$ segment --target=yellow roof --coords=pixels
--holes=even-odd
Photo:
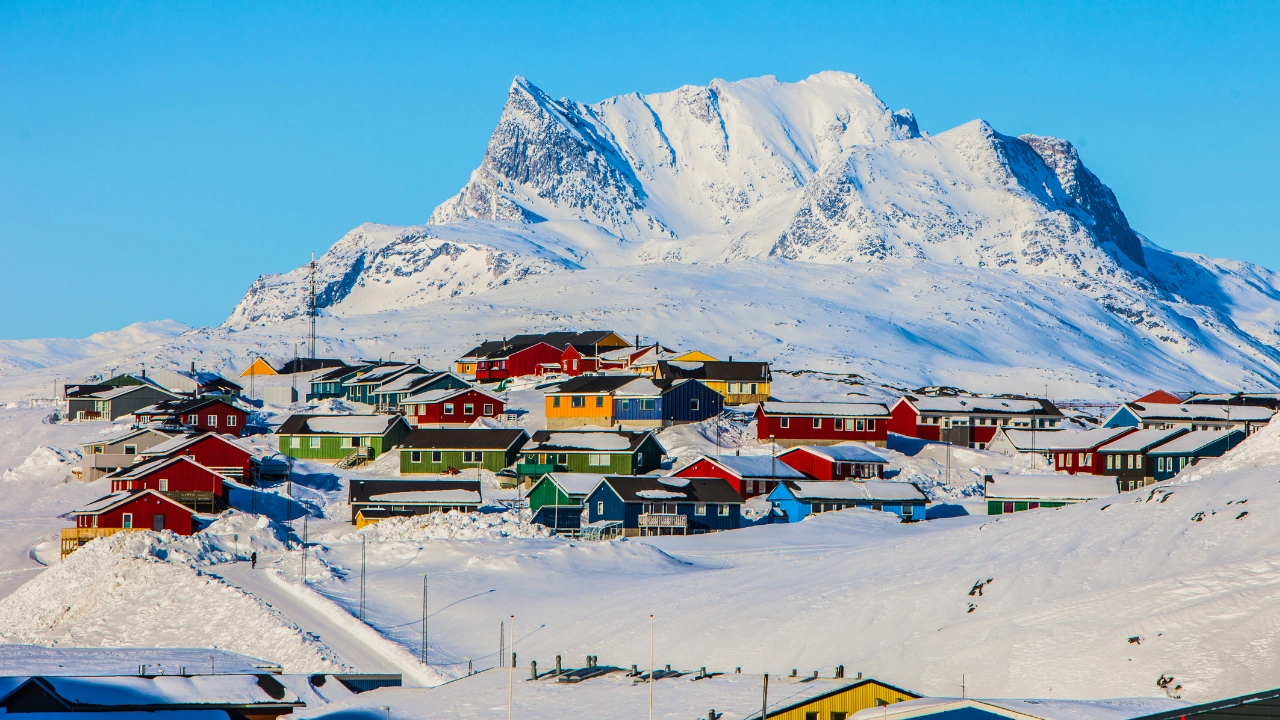
[[[719,359],[697,350],[693,350],[685,353],[673,358],[674,361],[687,362],[715,362]]]
[[[258,357],[254,361],[240,376],[242,377],[262,375],[277,375],[278,373],[271,365],[262,358]]]

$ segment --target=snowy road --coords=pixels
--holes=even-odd
[[[388,657],[378,649],[370,646],[327,614],[326,608],[319,608],[291,593],[268,577],[270,561],[264,558],[262,569],[251,570],[248,562],[221,565],[211,568],[210,572],[267,602],[285,614],[304,630],[316,635],[348,664],[362,672],[402,672],[401,664]]]

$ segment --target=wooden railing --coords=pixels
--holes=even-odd
[[[64,558],[86,543],[98,537],[107,537],[126,530],[137,530],[146,528],[86,528],[77,527],[73,528],[62,528],[61,533],[61,557]]]
[[[639,516],[638,525],[641,527],[671,527],[686,528],[688,524],[688,519],[685,515],[679,514],[657,513],[644,513]]]

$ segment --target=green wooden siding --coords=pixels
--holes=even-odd
[[[532,465],[540,463],[543,455],[547,456],[547,464],[538,469],[543,472],[598,473],[617,475],[638,475],[647,473],[660,467],[662,452],[659,445],[651,436],[634,452],[619,452],[611,453],[595,451],[579,451],[538,453],[534,452],[524,454],[524,462]],[[592,455],[607,455],[610,462],[606,465],[590,465]],[[566,455],[566,463],[551,463],[555,455]]]
[[[279,445],[281,453],[296,459],[313,460],[338,460],[350,453],[353,448],[349,444],[344,448],[343,443],[353,437],[359,437],[362,447],[367,446],[372,448],[374,458],[396,447],[408,433],[407,423],[396,421],[384,436],[372,435],[279,435]],[[312,448],[310,440],[313,436],[320,438],[320,448]],[[298,438],[300,447],[291,447],[292,438]]]
[[[1003,514],[1003,504],[1007,501],[999,500],[988,500],[988,515],[998,515]],[[1054,508],[1061,507],[1074,503],[1064,502],[1039,502],[1039,508]],[[1014,507],[1014,512],[1019,512],[1029,510],[1029,501],[1013,501]]]
[[[515,453],[492,449],[471,452],[482,452],[482,462],[464,462],[464,450],[440,450],[440,459],[437,463],[432,460],[434,451],[427,449],[417,449],[401,448],[401,475],[434,474],[441,474],[451,467],[464,472],[468,469],[474,470],[478,466],[494,472],[504,469],[515,461]],[[420,453],[419,462],[412,462],[413,452]]]
[[[531,511],[536,514],[540,508],[547,505],[577,507],[581,507],[581,501],[570,497],[557,485],[549,480],[538,481],[527,497],[529,501]]]

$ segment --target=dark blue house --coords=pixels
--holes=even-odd
[[[1222,456],[1245,439],[1246,435],[1242,429],[1216,431],[1199,431],[1187,433],[1154,448],[1148,451],[1148,456],[1153,466],[1153,475],[1156,482],[1170,479],[1186,467],[1196,465],[1202,458]]]
[[[662,427],[703,421],[720,414],[723,410],[723,396],[696,379],[661,379],[639,378],[613,391],[614,415],[616,422],[626,426]]]
[[[620,522],[623,536],[681,535],[698,534],[739,528],[743,500],[727,481],[719,478],[683,478],[648,476],[605,477],[586,499],[583,519],[587,524],[605,521]]]

